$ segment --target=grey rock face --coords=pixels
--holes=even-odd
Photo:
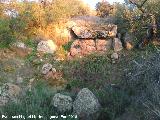
[[[59,93],[55,94],[55,96],[53,98],[52,103],[55,108],[57,108],[58,111],[62,113],[67,112],[65,111],[70,111],[72,108],[72,98],[69,96],[64,95]]]
[[[99,111],[100,107],[101,107],[99,102],[98,101],[98,100],[92,92],[87,88],[83,88],[78,94],[73,104],[73,112],[79,116],[83,114],[88,115],[86,116],[93,115],[94,117],[94,113],[95,114]]]
[[[117,25],[111,24],[112,23],[107,20],[109,19],[99,18],[101,17],[85,16],[81,16],[73,18],[67,23],[68,28],[72,28],[71,29],[78,38],[85,39],[95,39],[100,38],[115,37],[117,33]]]

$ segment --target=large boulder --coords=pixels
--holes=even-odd
[[[115,37],[117,33],[117,27],[116,25],[108,24],[110,25],[99,26],[101,25],[96,25],[88,27],[80,26],[75,26],[71,28],[71,29],[78,38],[85,39],[91,39],[100,38]]]
[[[81,17],[76,17],[71,19],[67,24],[68,24],[68,28],[70,28],[71,32],[79,38],[84,39],[93,39],[100,38],[115,37],[117,33],[117,26],[113,24],[109,24],[109,23],[108,19],[98,17],[88,16],[79,16]]]
[[[82,117],[82,115],[86,116],[88,118],[89,118],[88,115],[89,116],[94,119],[97,117],[97,114],[100,109],[101,106],[98,100],[92,92],[87,88],[83,88],[78,94],[73,104],[73,112],[80,117]]]
[[[68,111],[71,111],[72,107],[72,102],[73,104],[72,99],[70,96],[67,96],[65,95],[59,93],[55,94],[55,95],[52,100],[52,103],[50,103],[54,105],[53,106],[59,111],[57,112],[64,113]]]
[[[57,48],[57,46],[52,40],[48,40],[46,41],[42,41],[38,43],[37,50],[39,52],[47,53],[51,53],[51,54],[55,52]]]

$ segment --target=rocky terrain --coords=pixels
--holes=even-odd
[[[143,118],[134,111],[139,111],[140,114],[143,110],[145,115],[149,109],[156,112],[156,108],[151,108],[149,103],[153,103],[153,101],[147,102],[149,93],[144,93],[156,86],[156,90],[160,90],[157,86],[159,83],[159,49],[156,47],[150,47],[145,51],[133,50],[132,41],[132,36],[126,33],[125,42],[128,47],[124,48],[117,32],[117,26],[97,17],[93,19],[84,17],[75,18],[67,23],[69,35],[68,37],[72,37],[73,39],[70,44],[68,52],[65,53],[66,59],[61,59],[57,57],[58,46],[54,41],[49,39],[33,41],[29,44],[19,41],[14,42],[9,48],[1,49],[0,50],[0,114],[8,116],[8,120],[10,120],[12,116],[21,113],[27,118],[28,115],[33,114],[43,116],[44,120],[50,119],[51,117],[59,119],[65,118],[67,115],[67,119],[94,120],[134,120],[145,119],[144,115]],[[140,103],[142,108],[136,107],[137,103],[140,107]],[[158,117],[151,113],[155,117],[154,120]],[[151,98],[156,96],[152,94]],[[156,55],[152,53],[156,51]],[[142,101],[145,104],[141,104]]]

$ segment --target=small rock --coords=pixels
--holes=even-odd
[[[59,93],[55,94],[55,96],[53,98],[52,103],[55,108],[57,108],[58,111],[62,113],[69,111],[72,109],[72,98],[69,96],[64,95]]]
[[[28,47],[22,42],[17,42],[12,45],[18,48],[26,49]]]
[[[51,53],[51,54],[55,52],[57,48],[56,44],[51,40],[46,40],[48,41],[43,41],[39,42],[37,47],[37,51],[47,53]]]
[[[53,66],[52,65],[48,63],[46,64],[44,64],[42,68],[42,74],[44,74],[44,75],[48,73],[49,71],[56,72],[56,69],[51,67]]]
[[[117,38],[114,38],[113,43],[113,48],[115,49],[113,50],[117,52],[122,50],[123,49],[121,41]]]
[[[73,104],[73,112],[79,116],[82,116],[80,115],[85,114],[85,116],[92,116],[94,120],[95,119],[97,119],[94,117],[98,115],[96,114],[99,110],[101,106],[99,102],[98,101],[98,100],[92,92],[87,88],[83,88],[78,94]]]
[[[119,58],[118,53],[114,53],[111,55],[111,59],[117,60]]]
[[[133,45],[129,42],[127,42],[125,43],[125,47],[128,51],[129,50],[133,49]]]

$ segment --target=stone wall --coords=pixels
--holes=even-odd
[[[91,19],[90,17],[79,17],[81,18],[76,18],[69,22],[69,27],[70,31],[74,37],[74,40],[71,46],[70,52],[68,53],[69,57],[82,56],[87,55],[94,52],[98,52],[103,53],[107,51],[112,49],[117,52],[118,50],[119,52],[122,48],[122,44],[121,42],[117,37],[116,39],[117,31],[117,25],[107,23],[107,21],[98,17],[95,17]]]
[[[112,40],[110,38],[109,40],[101,39],[94,40],[92,39],[82,39],[84,40],[80,39],[76,39],[78,40],[75,40],[71,46],[71,47],[69,55],[73,57],[78,55],[79,56],[83,56],[89,54],[93,52],[100,52],[102,53],[110,49],[111,49],[112,44]]]

